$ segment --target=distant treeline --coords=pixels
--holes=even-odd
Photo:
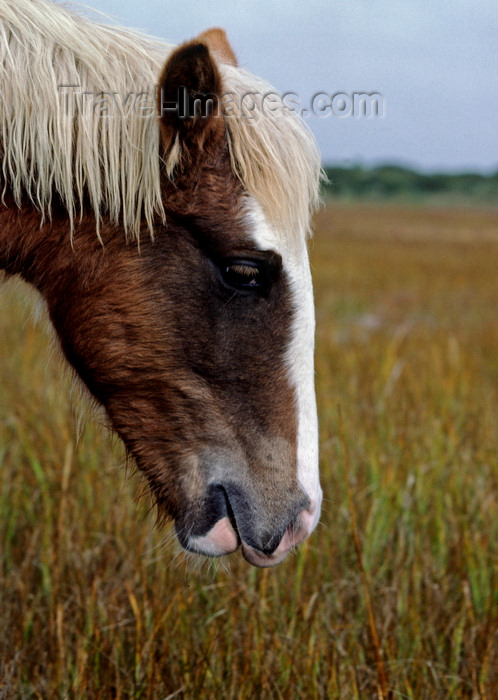
[[[479,203],[498,204],[498,172],[488,176],[474,173],[449,174],[445,173],[425,174],[401,166],[391,165],[369,168],[358,165],[353,167],[325,166],[325,171],[329,181],[325,186],[326,194],[343,198],[367,199],[410,198],[427,198],[461,200]]]

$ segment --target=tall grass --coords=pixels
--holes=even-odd
[[[183,698],[304,698],[414,698],[496,698],[498,685],[498,459],[498,222],[496,213],[337,205],[319,214],[312,250],[318,321],[317,383],[321,431],[321,462],[325,501],[321,525],[309,541],[275,570],[253,570],[236,555],[223,564],[199,563],[180,554],[169,532],[157,531],[139,479],[126,469],[123,449],[110,438],[99,417],[80,410],[80,402],[44,330],[26,309],[26,288],[8,282],[0,292],[0,699],[23,698]]]

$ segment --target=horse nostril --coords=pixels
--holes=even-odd
[[[218,488],[222,491],[224,498],[225,502],[226,514],[235,533],[239,536],[238,531],[237,524],[234,511],[230,502],[230,499],[227,491],[221,484]]]
[[[215,522],[223,517],[228,517],[230,523],[235,531],[237,533],[237,529],[235,515],[226,488],[220,484],[212,484],[208,487],[206,505],[207,510],[211,512],[212,516],[216,518]]]
[[[220,520],[227,519],[235,530],[233,512],[226,491],[221,485],[213,484],[208,487],[202,507],[197,510],[195,514],[187,524],[183,521],[178,522],[177,532],[180,540],[184,546],[189,537],[204,537]]]
[[[236,527],[235,518],[226,489],[219,484],[211,484],[208,488],[202,505],[191,521],[177,520],[175,525],[178,538],[182,546],[187,550],[201,553],[207,556],[219,556],[235,551],[240,544],[240,538]]]

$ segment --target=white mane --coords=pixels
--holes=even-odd
[[[98,225],[103,214],[123,226],[127,234],[138,237],[141,224],[144,219],[152,233],[154,218],[165,216],[161,195],[161,171],[159,133],[155,109],[157,80],[172,46],[134,31],[94,23],[60,6],[40,0],[0,0],[0,192],[11,190],[18,205],[25,193],[43,214],[49,216],[54,192],[68,211],[71,227],[88,202],[94,211]],[[260,110],[252,120],[233,112],[225,121],[233,168],[247,191],[258,199],[270,220],[283,235],[301,235],[309,229],[310,214],[317,203],[320,174],[319,155],[313,138],[296,117],[289,114]],[[276,92],[273,88],[241,69],[224,64],[221,69],[225,91],[240,96],[250,92]]]

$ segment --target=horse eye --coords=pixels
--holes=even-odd
[[[267,276],[262,267],[253,261],[233,260],[228,263],[226,260],[221,269],[223,280],[225,284],[234,289],[243,291],[256,292],[267,288]]]

